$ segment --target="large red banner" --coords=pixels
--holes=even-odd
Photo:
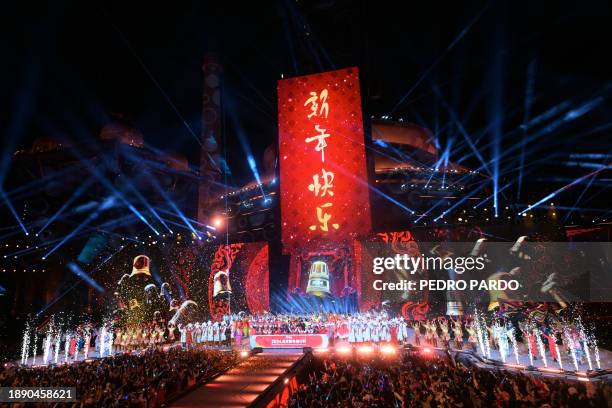
[[[292,335],[254,335],[250,336],[250,342],[251,348],[259,347],[264,348],[298,348],[309,347],[318,348],[327,347],[329,343],[328,335],[324,334],[296,334]]]
[[[359,78],[357,67],[282,80],[278,81],[279,115],[279,142],[282,238],[285,248],[290,251],[301,247],[306,243],[319,239],[335,241],[347,240],[369,233],[371,225]]]

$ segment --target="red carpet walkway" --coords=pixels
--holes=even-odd
[[[278,353],[266,352],[250,357],[236,367],[209,383],[197,388],[170,405],[172,407],[212,407],[216,408],[237,407],[247,407],[262,392],[298,360],[304,354],[284,351]]]

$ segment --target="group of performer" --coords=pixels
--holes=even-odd
[[[596,340],[586,332],[581,323],[562,322],[557,319],[547,319],[546,322],[529,319],[516,322],[493,316],[488,325],[483,317],[465,316],[441,317],[425,320],[409,320],[399,316],[390,316],[384,311],[380,312],[354,313],[346,315],[329,313],[323,313],[306,315],[284,314],[268,314],[253,316],[244,324],[250,327],[249,334],[266,335],[291,334],[327,334],[331,342],[344,341],[353,344],[411,344],[415,345],[450,348],[458,350],[470,350],[491,358],[491,350],[497,351],[501,359],[505,360],[515,354],[516,360],[521,355],[529,355],[530,360],[547,359],[557,362],[563,352],[578,364],[583,364],[586,359],[591,367],[589,351],[597,351]]]
[[[128,327],[122,330],[120,328],[115,330],[115,335],[113,344],[116,351],[123,352],[141,350],[146,348],[177,343],[186,348],[192,348],[200,346],[213,347],[230,347],[235,344],[242,345],[242,340],[249,337],[249,326],[241,319],[236,316],[227,315],[220,321],[209,321],[195,322],[175,325],[170,323],[165,327],[161,325],[149,325],[142,327]]]
[[[125,352],[139,350],[149,347],[153,347],[169,343],[175,343],[175,336],[176,327],[171,324],[166,325],[160,324],[151,324],[140,326],[135,325],[122,328],[117,328],[113,334],[113,348],[119,352]]]
[[[591,366],[589,351],[597,351],[595,339],[587,334],[581,323],[570,324],[555,320],[537,323],[534,319],[515,322],[490,315],[488,325],[483,316],[445,316],[427,320],[410,320],[400,316],[390,316],[386,311],[378,312],[343,314],[323,313],[302,315],[294,314],[272,314],[268,313],[248,316],[243,313],[224,316],[218,320],[173,324],[157,320],[141,326],[112,327],[111,323],[99,329],[87,324],[69,332],[48,334],[42,342],[46,360],[58,359],[58,354],[62,354],[65,360],[70,359],[87,358],[91,351],[96,351],[98,356],[137,351],[167,345],[180,345],[186,348],[208,347],[221,348],[244,347],[251,335],[326,334],[331,342],[347,342],[353,344],[406,344],[471,350],[491,358],[491,350],[497,350],[502,359],[528,354],[531,361],[539,359],[558,361],[563,352],[571,357],[575,363],[582,363],[586,358]]]
[[[229,314],[220,321],[211,321],[190,323],[185,325],[179,324],[178,329],[180,333],[180,342],[182,346],[187,347],[207,346],[212,347],[232,346],[234,344],[241,345],[243,337],[248,337],[248,327],[243,325],[241,319],[234,319]]]

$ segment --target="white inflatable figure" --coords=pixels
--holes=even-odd
[[[351,316],[348,321],[348,328],[349,332],[348,339],[349,343],[355,343],[355,327],[356,323],[354,319]]]

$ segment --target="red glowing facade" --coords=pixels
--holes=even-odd
[[[278,82],[279,114],[279,147],[282,241],[285,249],[289,252],[315,242],[349,242],[356,237],[368,234],[371,228],[370,209],[358,68],[348,68],[334,71],[282,80]]]

